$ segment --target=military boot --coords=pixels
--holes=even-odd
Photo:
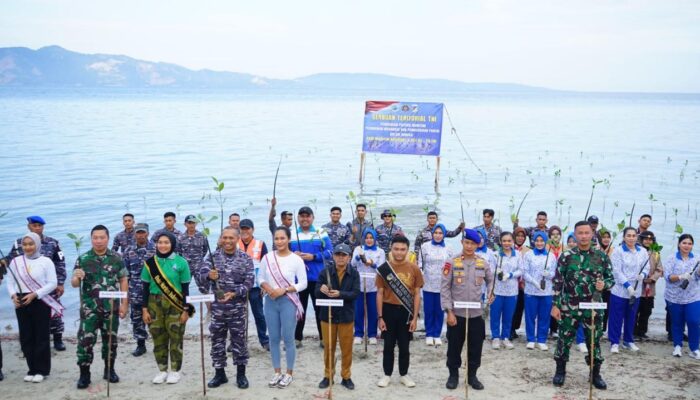
[[[54,334],[53,337],[54,345],[54,349],[57,351],[65,351],[66,347],[62,340],[62,334]]]
[[[137,345],[136,349],[132,352],[133,357],[138,357],[146,353],[147,351],[145,343],[145,340],[141,339],[137,340]]]
[[[600,372],[601,364],[596,363],[598,364],[594,364],[594,365],[592,373],[592,377],[593,386],[598,389],[601,390],[605,390],[607,389],[607,385],[600,374]]]
[[[237,368],[237,372],[236,381],[238,388],[242,389],[246,389],[249,387],[249,383],[245,375],[246,367],[245,365],[238,365]]]
[[[458,369],[456,369],[450,368],[449,372],[449,376],[445,386],[447,387],[445,388],[452,390],[457,388],[458,387],[459,377],[459,373]]]
[[[109,362],[105,361],[104,373],[103,374],[103,379],[107,380],[108,379],[110,383],[118,383],[120,379],[119,378],[119,377],[116,373],[114,367],[114,359]]]
[[[219,386],[228,382],[228,379],[223,368],[217,368],[215,374],[215,376],[208,382],[207,386],[210,388],[214,388],[219,387]]]
[[[77,388],[80,389],[84,389],[88,388],[91,382],[90,366],[80,366],[80,376],[77,382]]]
[[[561,386],[563,385],[565,381],[566,371],[566,361],[562,360],[556,360],[556,371],[554,377],[553,376],[552,382],[554,386]]]

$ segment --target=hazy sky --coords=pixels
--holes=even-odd
[[[563,0],[475,1],[466,0],[404,1],[385,0],[321,1],[207,1],[97,1],[3,0],[0,4],[0,47],[23,46],[34,48],[55,44],[77,52],[123,54],[146,60],[171,62],[195,69],[205,68],[250,73],[272,78],[293,78],[321,72],[370,72],[420,78],[441,78],[472,82],[509,82],[574,90],[700,92],[700,1],[650,0]]]

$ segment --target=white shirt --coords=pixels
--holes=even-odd
[[[691,253],[687,260],[682,260],[681,256],[677,252],[670,256],[664,264],[664,276],[666,280],[666,287],[664,291],[664,299],[672,303],[679,304],[688,304],[700,301],[700,277],[697,272],[693,273],[689,280],[689,284],[684,291],[681,286],[682,281],[672,282],[669,279],[671,275],[679,275],[685,273],[690,273],[694,267],[700,260]]]
[[[524,259],[524,278],[526,283],[525,288],[525,294],[539,296],[550,296],[553,294],[552,287],[552,280],[556,271],[557,257],[551,252],[546,255],[535,255],[534,250],[525,254]],[[540,290],[540,284],[545,268],[545,260],[547,260],[547,264],[546,268],[549,273],[549,277],[545,278],[545,290]]]
[[[440,293],[441,289],[442,271],[445,265],[445,262],[453,257],[450,249],[445,246],[434,245],[431,240],[422,244],[418,256],[417,263],[423,274],[424,284],[423,291],[434,293]]]
[[[13,259],[8,268],[12,270],[12,273],[8,272],[4,279],[7,279],[7,289],[10,296],[20,293],[29,293],[33,292],[23,283],[19,270],[25,270],[25,263],[30,276],[42,287],[36,291],[38,300],[54,291],[57,286],[57,280],[54,263],[48,258],[43,255],[35,259],[29,259],[23,256],[18,256]]]
[[[376,274],[376,269],[384,263],[386,259],[384,250],[379,247],[375,250],[364,250],[361,245],[354,249],[351,262],[351,266],[355,268],[360,274],[367,273]],[[373,278],[363,278],[360,275],[360,290],[363,292],[377,292],[376,281],[376,276]],[[374,261],[371,266],[367,266],[359,257],[362,251],[366,259]]]
[[[496,277],[494,292],[495,295],[504,296],[518,296],[518,279],[523,273],[523,256],[517,251],[513,250],[513,256],[502,256],[500,253],[497,261],[498,272],[502,271],[505,277],[508,277],[512,273],[511,277],[505,281],[501,281]],[[501,257],[503,260],[499,261]]]
[[[269,270],[270,268],[268,261],[269,258],[274,264],[275,256],[277,263],[284,278],[295,287],[296,291],[300,292],[306,289],[308,284],[307,280],[306,267],[302,258],[293,253],[283,257],[277,255],[277,250],[267,254],[262,259],[260,264],[259,279],[260,286],[267,281],[271,288],[276,289],[281,287],[276,282]]]
[[[645,264],[643,272],[648,276],[649,268],[649,253],[639,245],[635,245],[635,250],[629,249],[624,242],[619,246],[615,247],[611,255],[612,270],[615,283],[611,290],[611,294],[621,298],[629,299],[629,294],[625,284],[634,288],[635,283],[640,272],[640,268]],[[639,282],[635,291],[635,297],[641,297],[643,283]]]

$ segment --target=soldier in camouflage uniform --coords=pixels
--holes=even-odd
[[[158,237],[164,232],[169,232],[177,238],[181,233],[178,229],[175,228],[176,218],[175,213],[169,211],[164,214],[164,227],[158,230],[152,235],[150,240],[155,243]]]
[[[125,213],[122,218],[123,222],[124,230],[120,232],[115,236],[113,240],[112,251],[116,252],[122,255],[124,255],[127,248],[135,244],[134,216],[130,213]]]
[[[340,243],[349,244],[351,233],[347,225],[342,224],[340,220],[342,216],[342,209],[337,206],[333,206],[330,213],[331,222],[327,223],[321,227],[326,230],[331,240],[331,242],[334,248]]]
[[[400,235],[405,236],[402,228],[394,223],[395,216],[390,209],[386,209],[381,213],[381,218],[384,222],[375,228],[377,235],[376,241],[378,246],[383,250],[387,256],[390,254],[390,249],[391,241],[394,235]]]
[[[611,265],[608,257],[601,251],[592,246],[592,238],[594,234],[590,225],[587,221],[580,221],[575,226],[575,235],[577,242],[577,246],[563,253],[559,259],[553,283],[554,296],[551,316],[559,321],[559,335],[554,356],[556,363],[556,372],[553,379],[553,384],[558,387],[564,384],[566,372],[565,368],[569,357],[569,349],[575,337],[579,324],[583,324],[586,338],[586,344],[590,347],[591,339],[591,330],[595,329],[594,352],[594,364],[591,378],[594,386],[599,389],[606,389],[607,385],[600,375],[600,370],[603,360],[599,344],[603,331],[603,321],[605,310],[596,310],[594,321],[594,327],[590,325],[592,310],[580,310],[578,306],[581,302],[601,301],[601,294],[603,290],[610,289],[614,284]],[[587,355],[584,360],[590,365],[590,360]]]
[[[57,240],[53,238],[43,235],[45,220],[39,216],[31,216],[27,218],[29,231],[38,234],[41,238],[41,254],[51,260],[55,266],[57,281],[57,287],[50,295],[60,303],[60,298],[64,292],[64,285],[66,278],[66,273],[65,258]],[[58,351],[65,351],[66,348],[62,340],[62,336],[64,331],[64,323],[61,315],[55,315],[50,322],[50,332],[53,336],[54,342],[54,348]],[[0,261],[3,265],[8,265],[11,260],[15,257],[23,254],[21,243],[22,238],[18,238],[15,242],[7,257]]]
[[[195,278],[197,285],[202,293],[209,293],[200,282],[198,272],[200,268],[202,261],[207,253],[208,246],[206,237],[201,232],[196,230],[197,218],[193,215],[188,215],[185,220],[186,231],[177,236],[177,247],[176,252],[187,260],[190,270],[191,276]]]
[[[221,237],[222,247],[213,254],[214,266],[209,258],[204,261],[199,273],[201,281],[218,282],[218,290],[223,291],[223,297],[212,304],[212,317],[209,329],[212,343],[211,356],[213,365],[216,370],[216,374],[207,385],[213,388],[228,382],[224,369],[226,365],[226,342],[227,332],[233,337],[233,364],[237,366],[237,377],[236,382],[238,387],[244,389],[249,387],[249,383],[245,375],[246,366],[249,356],[247,347],[246,334],[247,296],[249,291],[253,286],[255,277],[253,261],[250,256],[236,247],[241,234],[237,228],[225,227]]]
[[[97,332],[99,328],[102,338],[102,357],[105,361],[105,366],[103,378],[113,383],[119,382],[119,378],[114,369],[114,362],[117,352],[117,335],[119,323],[119,319],[126,316],[128,305],[128,300],[113,300],[114,309],[110,310],[110,299],[99,299],[99,291],[128,291],[128,272],[120,255],[108,249],[109,231],[104,225],[96,225],[91,232],[92,249],[80,256],[76,262],[71,281],[73,287],[80,287],[80,325],[78,333],[77,363],[80,368],[80,377],[77,384],[78,389],[86,389],[90,384],[90,366],[93,360],[93,348],[97,339]],[[110,335],[111,335],[111,359],[108,359],[108,351]],[[111,327],[110,332],[110,314],[112,314]]]
[[[137,342],[137,347],[131,354],[136,357],[146,354],[145,340],[149,337],[142,316],[142,308],[141,306],[144,302],[142,294],[141,274],[145,260],[155,255],[156,249],[154,244],[148,240],[148,225],[144,223],[136,224],[135,231],[135,243],[127,247],[123,255],[125,265],[129,273],[129,300],[131,307],[131,311],[130,316],[133,329],[133,335]]]

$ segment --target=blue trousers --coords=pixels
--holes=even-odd
[[[624,334],[623,339],[624,343],[634,343],[633,335],[636,322],[636,316],[640,301],[638,297],[633,305],[629,305],[629,299],[624,298],[611,294],[608,306],[609,313],[608,326],[608,337],[611,344],[619,344],[621,333]]]
[[[426,337],[431,338],[440,338],[444,320],[444,312],[441,307],[440,300],[440,293],[438,293],[423,291],[424,318]]]
[[[509,339],[511,331],[512,321],[516,306],[518,296],[503,296],[497,295],[490,307],[490,326],[492,339]]]
[[[255,287],[250,289],[249,294],[249,302],[255,322],[260,345],[264,345],[269,343],[269,339],[266,333],[267,329],[263,308],[263,300],[260,287]]]
[[[527,342],[546,343],[550,322],[550,317],[552,302],[552,296],[538,296],[525,294],[525,308],[526,330]]]
[[[584,331],[583,326],[582,324],[579,324],[576,335],[576,344],[586,343],[585,342],[585,335]]]
[[[698,350],[700,338],[700,301],[687,304],[679,304],[667,302],[669,310],[671,314],[672,334],[674,346],[682,346],[684,328],[687,323],[688,329],[688,344],[691,351]]]
[[[368,338],[377,338],[377,319],[378,317],[376,305],[376,300],[377,292],[366,292],[367,304],[367,324],[368,330],[367,334]],[[355,312],[354,333],[354,337],[364,337],[364,293],[361,292],[355,301]]]
[[[296,308],[293,302],[285,295],[273,300],[269,296],[264,299],[264,314],[269,329],[270,351],[272,360],[273,368],[279,369],[281,364],[280,357],[281,359],[280,343],[284,339],[285,346],[286,366],[289,371],[294,369],[296,353],[295,338],[295,330],[297,322],[296,317]]]

